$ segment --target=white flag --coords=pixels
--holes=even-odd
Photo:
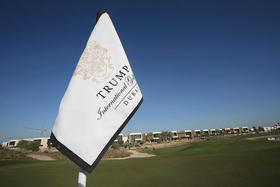
[[[143,100],[141,92],[138,86],[130,65],[117,33],[108,14],[106,12],[101,15],[92,32],[71,79],[70,83],[60,104],[59,111],[52,131],[51,138],[53,145],[61,152],[87,172],[91,172],[97,164],[111,144],[122,130],[141,104]]]

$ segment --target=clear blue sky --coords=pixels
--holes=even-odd
[[[75,67],[95,24],[96,12],[101,9],[106,9],[111,17],[118,32],[144,96],[143,104],[124,130],[126,134],[129,129],[140,131],[198,129],[231,127],[245,125],[265,125],[280,120],[280,2],[267,0],[261,1],[167,1],[152,1],[118,1],[92,1],[5,1],[0,4],[0,141],[13,138],[34,137],[39,136],[40,132],[22,128],[26,126],[41,128],[47,128],[49,134],[55,120],[60,101],[63,96]]]

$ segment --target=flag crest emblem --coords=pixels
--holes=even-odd
[[[114,67],[112,63],[111,62],[111,56],[108,55],[108,50],[100,45],[94,40],[89,40],[85,49],[79,61],[73,76],[77,76],[80,77],[85,80],[90,80],[96,83],[100,83],[104,81],[109,78],[109,77],[112,73],[114,69]]]

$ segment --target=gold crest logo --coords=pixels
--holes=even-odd
[[[96,41],[93,40],[88,42],[87,46],[83,53],[81,57],[74,73],[74,76],[79,76],[85,80],[90,80],[94,82],[99,83],[105,81],[112,73],[114,69],[114,66],[110,63],[111,59],[111,56],[108,56],[107,52],[108,50],[97,44]]]

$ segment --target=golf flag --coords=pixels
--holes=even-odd
[[[141,104],[143,100],[141,92],[139,88],[120,40],[111,20],[107,13],[104,11],[98,15],[97,22],[89,38],[85,48],[80,58],[69,84],[64,96],[61,101],[58,113],[51,135],[52,144],[61,152],[87,172],[91,172],[98,163],[106,151],[134,114]]]

